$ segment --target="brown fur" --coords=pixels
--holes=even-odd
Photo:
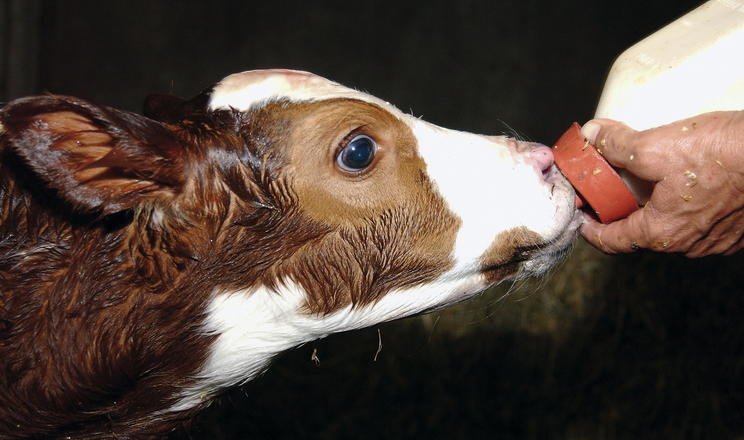
[[[168,101],[150,109],[162,122],[92,104],[75,98],[48,96],[13,101],[0,112],[0,122],[6,127],[0,145],[0,382],[0,437],[125,437],[166,432],[192,413],[157,414],[174,403],[178,390],[189,385],[206,357],[211,338],[198,332],[204,305],[214,289],[243,289],[257,285],[273,286],[289,276],[308,291],[307,313],[327,314],[345,305],[371,303],[389,290],[432,280],[447,269],[458,222],[431,188],[410,132],[402,123],[372,104],[342,99],[306,104],[274,103],[252,112],[203,111],[203,96],[192,102]],[[355,129],[376,139],[382,148],[372,172],[352,177],[332,168],[332,158],[342,138]]]
[[[307,104],[292,109],[291,119],[298,122],[290,137],[290,161],[293,165],[294,184],[302,209],[310,218],[334,229],[334,233],[326,235],[318,245],[305,247],[283,266],[289,276],[299,282],[309,294],[308,309],[315,313],[329,313],[351,302],[360,306],[372,302],[391,289],[409,287],[433,280],[451,267],[450,254],[460,222],[446,207],[443,201],[435,192],[425,173],[425,164],[416,152],[416,140],[406,125],[374,104],[349,101],[343,105]],[[364,133],[374,138],[380,148],[369,171],[351,178],[338,170],[333,161],[342,133]],[[327,120],[339,121],[333,127],[322,123]],[[316,154],[307,154],[320,146]],[[304,119],[296,114],[310,115]]]
[[[481,258],[481,264],[484,269],[484,273],[488,284],[494,284],[499,282],[512,275],[516,274],[519,268],[519,264],[527,259],[531,256],[533,251],[545,243],[540,235],[524,227],[519,227],[513,229],[501,232],[494,241]]]

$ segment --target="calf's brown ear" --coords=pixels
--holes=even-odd
[[[3,142],[44,182],[75,209],[81,212],[110,214],[131,208],[147,200],[166,203],[178,193],[184,181],[184,151],[181,144],[163,124],[139,115],[93,104],[78,98],[49,95],[17,99],[7,104],[0,112],[0,122],[4,127]]]

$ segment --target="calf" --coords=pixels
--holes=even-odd
[[[71,97],[50,95],[17,99],[0,110],[0,371],[0,437],[125,437],[165,433],[206,405],[224,389],[248,381],[266,368],[276,353],[327,335],[437,309],[463,300],[503,280],[538,275],[550,268],[574,239],[580,220],[571,188],[556,171],[549,148],[504,137],[488,137],[440,128],[403,113],[385,101],[302,71],[269,70],[233,74],[190,101],[159,95],[148,99],[145,117]]]

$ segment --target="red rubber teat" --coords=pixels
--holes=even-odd
[[[626,217],[638,209],[638,203],[630,190],[622,179],[595,147],[587,142],[580,132],[580,125],[574,122],[555,144],[553,150],[556,166],[577,191],[576,202],[576,207],[593,211],[602,223],[608,223]]]

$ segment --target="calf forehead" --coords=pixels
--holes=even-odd
[[[233,108],[240,111],[245,111],[272,100],[284,99],[296,102],[315,101],[338,98],[344,98],[355,99],[376,104],[396,115],[401,115],[400,111],[389,103],[373,96],[344,86],[317,75],[308,72],[282,69],[267,69],[242,72],[230,75],[219,82],[213,88],[209,104],[210,110]]]

